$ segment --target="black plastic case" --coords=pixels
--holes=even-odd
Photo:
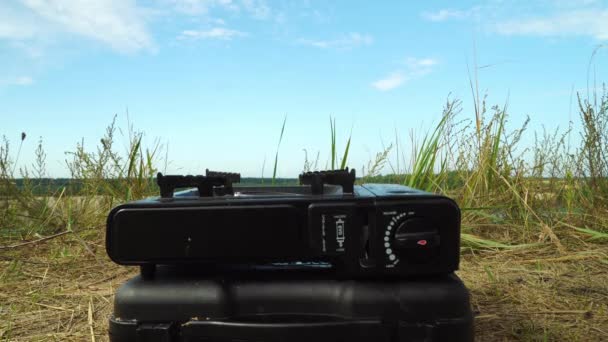
[[[301,278],[289,274],[267,277],[263,275],[244,279],[242,275],[206,276],[179,275],[174,272],[159,270],[152,280],[137,276],[120,287],[115,296],[114,314],[110,320],[110,341],[152,341],[263,342],[294,341],[344,342],[371,341],[385,342],[404,341],[473,341],[473,322],[468,292],[458,277],[453,274],[449,275],[412,279],[374,281],[370,280],[336,280],[320,276]]]

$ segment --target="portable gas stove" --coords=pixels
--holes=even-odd
[[[460,210],[452,199],[395,184],[369,184],[355,185],[355,169],[301,173],[298,186],[238,186],[240,174],[206,171],[205,176],[166,176],[159,173],[157,179],[161,196],[116,206],[108,215],[106,248],[111,259],[121,265],[140,265],[144,274],[152,275],[156,265],[185,265],[189,268],[262,269],[292,268],[326,272],[348,277],[399,277],[452,272],[458,268],[459,258]],[[181,192],[174,191],[181,188],[192,188]]]

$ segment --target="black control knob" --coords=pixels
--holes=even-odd
[[[412,217],[404,220],[396,229],[393,238],[393,249],[400,255],[411,261],[421,262],[428,261],[434,257],[437,253],[440,242],[439,233],[429,220],[421,217]]]

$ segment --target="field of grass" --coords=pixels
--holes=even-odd
[[[363,168],[361,181],[394,182],[448,195],[456,199],[463,211],[462,232],[462,260],[459,274],[471,291],[477,338],[481,341],[523,340],[529,341],[608,341],[608,99],[605,94],[578,100],[578,111],[582,129],[578,133],[568,129],[537,133],[534,146],[522,146],[521,136],[528,133],[525,121],[519,129],[507,130],[507,106],[486,108],[485,99],[474,91],[475,112],[468,116],[461,113],[459,100],[447,100],[440,120],[433,131],[404,140],[398,135]],[[87,152],[81,144],[76,146],[67,163],[74,184],[36,181],[46,177],[43,143],[36,150],[37,162],[29,168],[17,170],[15,166],[20,154],[19,142],[11,146],[6,138],[0,149],[0,341],[57,341],[106,340],[107,320],[111,311],[114,291],[122,282],[137,273],[137,269],[115,266],[105,254],[103,237],[106,214],[117,203],[157,194],[153,178],[162,162],[162,145],[143,146],[143,134],[129,128],[127,153],[118,153],[115,144],[116,128],[111,124],[96,150]],[[337,168],[347,165],[350,137],[343,152],[337,150],[335,121],[331,121],[330,165]],[[285,125],[284,120],[274,162],[273,177],[280,162],[279,150]],[[315,159],[303,161],[303,170],[317,169],[319,155]],[[406,146],[412,153],[403,153]]]

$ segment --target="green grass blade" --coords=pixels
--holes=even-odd
[[[607,239],[608,239],[608,233],[606,233],[586,228],[573,228],[576,230],[582,233],[583,233],[587,234],[591,236],[590,240],[595,240],[602,239],[600,240]]]
[[[331,167],[332,171],[335,167],[336,161],[336,136],[335,117],[332,122],[332,119],[330,115],[330,120],[331,140]]]
[[[277,169],[278,163],[279,152],[280,144],[281,144],[284,133],[286,123],[287,115],[285,115],[282,126],[279,139],[277,146],[274,163],[272,180],[272,184],[274,185],[276,178]]]
[[[444,115],[431,134],[424,137],[419,147],[414,152],[414,163],[411,174],[409,176],[406,181],[406,185],[417,188],[429,191],[436,183],[435,166],[440,147],[441,139],[447,125],[450,113],[449,112]]]
[[[138,154],[141,143],[141,136],[139,136],[129,154],[129,158],[128,160],[129,164],[128,166],[127,177],[131,177],[133,172],[135,168],[136,159]]]
[[[265,181],[264,175],[266,160],[266,156],[264,156],[264,157],[261,170],[261,183],[264,184],[264,179]]]
[[[352,132],[350,136],[349,134],[349,138],[347,142],[345,150],[343,155],[340,169],[344,170],[346,166],[347,162],[348,155],[351,142]]]
[[[461,233],[462,245],[468,247],[478,249],[510,249],[525,248],[534,247],[539,245],[538,243],[524,244],[511,245],[488,239],[484,239],[475,235],[466,233]]]

